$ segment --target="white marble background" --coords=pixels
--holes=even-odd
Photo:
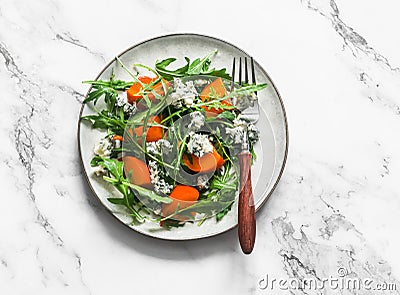
[[[0,294],[307,294],[319,294],[312,290],[259,289],[259,280],[266,277],[280,279],[312,277],[318,280],[337,275],[339,266],[347,269],[347,277],[371,278],[375,283],[397,283],[397,289],[383,294],[400,294],[400,240],[398,235],[400,224],[399,180],[400,170],[400,23],[398,1],[327,0],[281,1],[127,1],[0,0],[0,139],[0,180],[1,186],[0,227]],[[86,86],[80,83],[83,79],[93,78],[114,55],[135,43],[151,37],[172,32],[193,32],[216,36],[236,44],[250,53],[267,69],[280,91],[288,113],[290,133],[290,153],[285,173],[275,193],[258,215],[258,236],[254,254],[242,256],[235,230],[207,240],[184,242],[158,241],[138,234],[121,225],[104,210],[88,190],[78,161],[76,133],[78,113]],[[382,294],[370,290],[334,290],[325,287],[320,294]]]

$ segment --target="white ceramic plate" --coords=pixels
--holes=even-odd
[[[284,107],[278,92],[265,70],[256,61],[256,79],[258,83],[268,83],[268,87],[258,94],[260,106],[260,118],[256,125],[260,131],[260,140],[255,147],[257,158],[252,168],[252,177],[256,210],[260,208],[272,193],[278,182],[285,166],[288,147],[288,134],[286,117]],[[207,219],[202,225],[198,227],[197,222],[185,224],[185,226],[168,230],[161,228],[158,223],[148,221],[140,225],[132,225],[131,220],[122,207],[110,203],[107,198],[113,196],[120,196],[120,193],[94,174],[90,165],[90,161],[93,156],[93,146],[104,134],[97,130],[93,129],[86,123],[80,121],[78,127],[78,145],[84,172],[89,185],[94,194],[109,211],[114,216],[124,224],[143,234],[158,238],[172,240],[187,240],[207,237],[219,234],[233,228],[237,225],[237,201],[230,212],[220,221],[216,223],[215,217]],[[212,58],[212,67],[219,68],[226,68],[230,73],[233,57],[250,57],[246,52],[233,45],[221,40],[208,36],[192,34],[175,34],[158,37],[148,40],[133,46],[118,56],[126,66],[139,63],[153,66],[157,60],[161,60],[170,57],[178,58],[174,66],[180,66],[179,62],[185,63],[184,58],[186,55],[192,60],[198,57],[203,57],[216,48],[219,52]],[[114,67],[116,79],[131,80],[113,59],[100,73],[96,79],[109,79],[111,70]],[[93,106],[90,104],[82,106],[80,117],[94,113]]]

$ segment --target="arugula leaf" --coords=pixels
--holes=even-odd
[[[221,202],[210,200],[202,200],[198,201],[192,205],[183,209],[178,210],[175,214],[181,215],[186,213],[189,214],[194,211],[194,212],[208,214],[208,215],[212,215],[222,211],[232,204],[230,203],[232,202]]]
[[[107,198],[107,200],[111,203],[118,205],[125,205],[125,201],[124,198]]]
[[[234,202],[233,200],[231,203],[231,204],[224,209],[219,212],[216,214],[216,218],[217,222],[221,220],[222,220],[222,219],[231,209]]]
[[[167,219],[163,221],[163,227],[169,230],[172,228],[174,228],[183,227],[185,224],[185,222],[182,222],[178,220],[172,219]]]
[[[96,156],[94,157],[93,157],[90,163],[91,167],[95,167],[100,165],[100,161],[101,163],[102,161],[103,160],[101,156]]]
[[[217,70],[215,68],[213,69],[209,69],[209,67],[211,63],[210,57],[216,53],[217,53],[217,50],[212,51],[214,52],[209,53],[206,57],[202,58],[203,59],[198,58],[191,63],[188,70],[187,75],[206,75],[220,77],[226,79],[231,80],[231,76],[227,73],[225,68]]]
[[[169,70],[165,68],[168,66],[175,61],[176,61],[176,58],[168,58],[161,61],[157,61],[155,65],[156,72],[161,76],[167,80],[171,80],[175,77],[183,77],[187,72],[189,68],[190,63],[190,59],[186,57],[185,58],[185,59],[187,63],[182,67],[175,70]]]
[[[168,197],[159,195],[152,190],[147,189],[137,185],[130,183],[123,183],[125,184],[131,188],[141,197],[147,198],[154,201],[161,203],[165,203],[168,204],[172,202],[172,199]]]
[[[132,86],[133,82],[129,82],[120,80],[114,80],[114,76],[112,76],[111,75],[110,80],[106,81],[102,80],[92,80],[82,81],[83,84],[90,84],[93,86],[100,86],[118,91],[123,91],[127,89],[131,86]]]
[[[221,77],[227,79],[231,79],[230,75],[227,73],[225,68],[217,70],[215,69],[208,69],[211,62],[210,57],[215,54],[218,50],[215,50],[206,56],[202,58],[198,58],[191,62],[189,58],[185,56],[186,63],[183,67],[173,70],[167,69],[167,67],[177,60],[174,58],[168,58],[161,61],[157,61],[155,65],[156,72],[161,76],[167,80],[171,80],[176,77],[179,78],[179,77],[197,75],[207,75]]]
[[[120,116],[117,116],[111,113],[106,110],[102,110],[104,111],[99,112],[95,115],[89,115],[81,117],[81,120],[85,120],[90,122],[92,124],[92,128],[104,129],[108,129],[112,131],[113,133],[121,135],[123,134],[127,123],[123,116],[119,115]]]
[[[266,83],[262,83],[264,84],[252,84],[244,86],[241,87],[233,90],[228,96],[228,97],[232,97],[238,95],[247,95],[253,92],[256,92],[264,89],[269,85]]]
[[[83,83],[92,85],[92,91],[88,94],[87,98],[82,103],[87,103],[91,101],[96,104],[100,97],[105,96],[105,101],[109,107],[115,105],[115,100],[118,95],[118,91],[124,91],[130,87],[134,82],[128,82],[120,80],[114,80],[114,72],[112,71],[109,81],[99,80],[91,80],[81,82]]]
[[[99,164],[101,165],[111,173],[111,175],[115,177],[117,179],[115,180],[121,181],[123,178],[123,164],[122,160],[121,162],[114,159],[104,158],[102,158],[102,162]]]
[[[217,118],[222,118],[226,119],[230,121],[232,121],[236,118],[235,114],[231,113],[233,112],[226,111],[221,112],[223,113],[218,114]]]
[[[218,51],[216,50],[213,51],[206,56],[200,59],[200,58],[195,59],[189,66],[189,68],[187,72],[188,75],[198,75],[202,73],[203,72],[208,71],[210,63],[211,63],[210,57]]]

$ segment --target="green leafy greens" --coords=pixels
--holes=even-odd
[[[122,193],[123,198],[107,198],[111,203],[125,206],[128,210],[130,214],[135,220],[137,222],[144,222],[145,217],[140,214],[141,203],[148,201],[153,201],[159,203],[164,203],[168,204],[172,201],[169,197],[160,195],[151,190],[131,183],[128,179],[124,177],[123,162],[116,159],[113,159],[97,156],[91,160],[91,166],[97,166],[99,165],[106,169],[108,176],[103,176],[104,180],[112,184],[116,189]]]
[[[171,80],[174,78],[178,78],[187,76],[200,75],[205,75],[219,77],[226,79],[231,79],[230,75],[227,73],[225,68],[217,70],[215,69],[210,69],[211,62],[210,57],[218,51],[216,50],[206,56],[202,58],[198,58],[191,62],[189,58],[185,56],[186,63],[185,65],[175,70],[167,69],[169,65],[176,61],[176,58],[168,58],[161,61],[157,61],[155,67],[156,72],[161,76],[167,80]]]
[[[225,68],[220,69],[210,68],[211,58],[218,51],[216,50],[201,58],[197,58],[192,61],[186,56],[184,66],[171,70],[171,66],[177,59],[172,57],[156,62],[154,69],[145,65],[139,64],[134,65],[146,69],[157,76],[150,84],[145,84],[116,57],[116,62],[132,77],[133,81],[124,81],[116,79],[112,70],[109,80],[92,80],[82,82],[91,85],[91,90],[83,103],[92,103],[96,113],[82,117],[81,119],[90,122],[93,128],[107,130],[107,138],[112,140],[116,136],[125,142],[123,147],[113,147],[110,156],[94,156],[91,162],[91,167],[101,167],[105,173],[102,178],[121,193],[122,197],[109,197],[108,201],[113,204],[125,207],[133,223],[141,223],[147,220],[160,221],[166,229],[182,226],[186,222],[194,221],[193,211],[200,215],[199,226],[209,217],[214,216],[218,222],[230,211],[238,194],[239,182],[239,173],[234,161],[238,161],[235,153],[238,146],[231,141],[223,140],[225,127],[234,128],[234,120],[238,118],[239,111],[238,107],[220,102],[235,97],[246,96],[265,88],[267,84],[253,84],[235,88],[223,97],[219,97],[212,90],[208,100],[203,100],[197,95],[191,105],[182,104],[178,107],[167,100],[168,96],[173,90],[170,81],[176,78],[192,78],[198,75],[216,77],[232,80]],[[224,160],[224,165],[214,173],[205,185],[195,187],[200,193],[198,201],[187,207],[180,207],[180,203],[174,212],[168,216],[161,216],[157,213],[166,205],[172,203],[172,198],[165,194],[131,183],[132,174],[124,172],[124,163],[120,159],[121,153],[136,157],[144,154],[146,165],[150,166],[150,161],[155,162],[160,168],[163,179],[173,188],[181,182],[177,174],[180,169],[191,172],[182,159],[184,154],[188,156],[189,162],[193,165],[193,156],[187,153],[188,149],[188,128],[182,125],[181,118],[195,111],[200,112],[205,118],[204,128],[213,135],[212,144]],[[177,144],[173,147],[176,151],[168,162],[168,157],[150,153],[146,144],[146,127],[158,126],[163,129],[163,139]],[[124,106],[119,101],[119,95],[131,87],[135,83],[139,83],[141,89],[139,93],[142,103],[138,105],[139,112],[126,112]],[[207,117],[204,109],[214,109],[220,113],[214,117]],[[100,98],[104,98],[105,108],[100,110],[95,109]],[[160,116],[160,123],[149,122],[150,116]],[[139,127],[143,128],[143,132],[139,135],[125,130],[135,130]],[[155,85],[162,85],[162,94],[154,90]],[[170,176],[166,172],[168,167],[176,175]],[[185,217],[185,220],[175,219],[176,216]],[[255,153],[251,145],[251,153],[255,159]],[[164,133],[165,130],[170,130],[172,126],[173,132]],[[211,81],[216,78],[207,78]]]

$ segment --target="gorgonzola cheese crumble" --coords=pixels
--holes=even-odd
[[[174,78],[173,86],[174,90],[169,96],[170,101],[171,99],[171,104],[177,108],[182,107],[182,103],[183,104],[187,107],[189,107],[193,105],[197,95],[198,97],[198,93],[193,83],[193,81],[189,81],[185,83],[180,79],[178,78]]]
[[[130,115],[133,115],[137,110],[136,102],[133,102],[133,104],[128,103],[126,96],[118,95],[116,102],[116,105],[119,107],[123,107],[124,112]]]
[[[247,135],[249,140],[252,144],[256,142],[258,140],[259,136],[259,131],[255,125],[251,123],[241,119],[239,117],[234,120],[233,119],[234,126],[233,128],[227,127],[226,128],[226,132],[232,139],[235,144],[239,144],[243,142],[243,139],[245,135],[246,127],[247,129]]]
[[[189,130],[194,131],[200,130],[201,127],[204,126],[205,122],[205,118],[201,112],[197,111],[190,113],[190,116],[191,121],[188,126]]]
[[[102,139],[97,143],[96,143],[93,152],[94,150],[94,154],[103,157],[108,157],[111,155],[111,151],[113,146],[111,139],[108,137]]]
[[[110,138],[108,137],[102,139],[97,143],[95,145],[93,151],[95,155],[103,157],[108,158],[110,157],[112,148],[113,148],[113,144]],[[97,176],[101,176],[107,172],[103,167],[99,165],[100,166],[93,167],[93,171]]]
[[[171,152],[173,147],[169,141],[164,139],[159,139],[158,141],[152,142],[146,142],[146,149],[148,153],[155,155],[167,154]]]
[[[151,183],[153,184],[155,192],[159,193],[168,194],[172,191],[173,187],[173,186],[166,182],[164,178],[162,178],[162,174],[156,161],[150,160],[148,165],[149,169]]]
[[[194,155],[198,157],[202,157],[204,155],[209,153],[213,151],[213,146],[210,141],[207,135],[190,132],[189,135],[189,140],[187,144],[187,149],[189,153]]]

